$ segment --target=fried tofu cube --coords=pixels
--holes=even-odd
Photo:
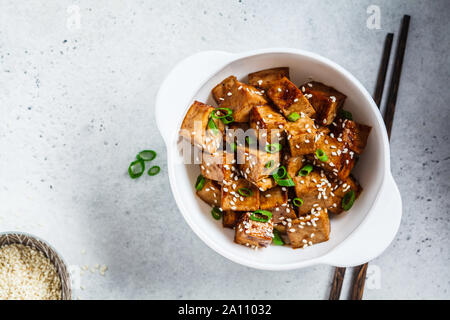
[[[219,107],[224,107],[232,109],[232,116],[236,122],[249,122],[250,113],[253,107],[267,104],[267,102],[263,95],[258,89],[238,81],[235,76],[230,76],[213,88],[212,93],[214,98],[219,105]]]
[[[324,242],[329,240],[330,228],[330,224],[328,214],[326,209],[323,209],[315,213],[305,216],[300,217],[292,221],[292,227],[287,229],[287,234],[289,238],[292,248],[305,248],[313,245],[319,243]]]
[[[290,177],[295,177],[298,173],[301,168],[306,164],[303,156],[288,156],[288,158],[284,161],[287,172]]]
[[[295,185],[295,193],[298,198],[302,199],[303,203],[302,205],[298,207],[298,214],[301,215],[309,214],[313,210],[329,208],[333,203],[332,194],[332,186],[324,173],[316,169],[315,169],[306,176],[296,176],[293,178]]]
[[[368,138],[372,127],[366,125],[360,124],[348,119],[338,118],[335,123],[336,125],[332,126],[333,132],[335,136],[341,138],[344,143],[348,146],[348,148],[358,154],[362,153],[367,143]]]
[[[274,187],[278,185],[272,177],[266,177],[268,178],[264,178],[254,183],[259,189],[261,191],[265,191]]]
[[[284,128],[286,125],[286,120],[276,109],[269,105],[263,105],[265,106],[254,107],[250,115],[250,127],[256,130],[260,144],[265,145],[266,142],[271,143],[277,143],[283,138],[284,134]]]
[[[308,99],[311,104],[315,110],[317,114],[316,120],[322,125],[326,126],[331,124],[342,107],[346,98],[344,94],[331,87],[319,82],[312,81],[305,84],[301,86],[301,90]]]
[[[225,228],[229,228],[233,229],[237,224],[239,220],[244,212],[232,211],[224,211],[223,213],[223,217],[222,221],[224,229]]]
[[[206,178],[205,184],[204,185],[202,189],[196,191],[197,195],[205,202],[211,206],[220,206],[221,204],[221,186],[216,182]]]
[[[208,123],[210,120],[211,113],[215,108],[197,101],[194,102],[189,109],[181,125],[180,136],[189,141],[193,145],[198,147],[203,150],[212,153],[219,149],[223,139],[224,126],[221,120],[215,119],[211,119],[217,128],[217,130],[213,130],[208,127]]]
[[[342,180],[347,178],[355,164],[355,159],[354,152],[348,149],[348,148],[341,138],[335,138],[334,134],[330,133],[329,135],[320,134],[316,142],[316,151],[322,151],[326,156],[324,161],[320,161],[316,153],[306,156],[308,160],[318,167],[326,170],[329,176],[338,178]]]
[[[266,91],[272,86],[274,82],[281,79],[285,77],[289,79],[289,67],[281,67],[275,68],[267,69],[248,74],[248,80],[249,84],[253,86]]]
[[[201,170],[201,174],[205,177],[209,179],[222,182],[224,179],[224,170],[229,170],[232,165],[234,159],[234,155],[230,153],[223,151],[218,151],[212,154],[203,153],[202,158],[202,163],[200,166]]]
[[[300,156],[311,153],[315,152],[316,148],[315,142],[316,134],[317,130],[313,120],[307,116],[299,118],[296,122],[288,122],[286,126],[287,138],[289,144],[291,156]]]
[[[224,183],[222,187],[222,193],[221,200],[222,198],[221,208],[226,211],[226,210],[239,211],[251,211],[258,210],[260,205],[260,192],[258,188],[247,180],[237,176],[236,175],[237,179],[224,180]],[[245,194],[249,189],[251,196],[245,196],[239,193],[240,188]]]
[[[270,211],[273,208],[282,206],[283,204],[287,205],[288,201],[288,198],[287,189],[284,187],[277,186],[277,187],[267,190],[266,191],[261,193],[260,197],[260,207],[262,210],[266,210]]]
[[[272,185],[271,178],[270,176],[274,170],[280,163],[280,152],[269,153],[264,150],[249,148],[241,146],[237,146],[237,164],[243,177],[259,187],[262,190]]]
[[[235,243],[241,244],[253,248],[257,248],[266,247],[271,244],[273,236],[273,224],[272,219],[267,222],[261,222],[250,219],[252,212],[248,212],[243,214],[237,225],[235,229]]]
[[[286,187],[276,186],[278,187],[273,188],[261,193],[260,198],[260,209],[265,210],[272,212],[272,219],[275,224],[280,223],[286,219],[296,219],[295,210],[288,204],[288,192]]]
[[[296,86],[290,81],[286,77],[274,82],[267,92],[268,96],[273,102],[283,113],[287,117],[292,113],[296,112],[300,115],[305,115],[314,119],[316,114],[314,109],[308,100]]]
[[[332,192],[333,197],[332,198],[333,202],[328,209],[328,211],[334,214],[341,214],[344,210],[342,207],[342,200],[346,194],[352,190],[355,194],[355,202],[357,198],[358,198],[362,191],[362,187],[360,185],[357,180],[350,175],[350,176],[343,180],[336,179],[331,181],[333,193]]]

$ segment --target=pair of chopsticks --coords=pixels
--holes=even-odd
[[[383,116],[386,127],[388,138],[390,139],[398,92],[407,39],[410,21],[410,15],[404,15],[402,21],[400,34],[394,60],[393,70],[391,78],[384,116]],[[390,33],[386,36],[381,63],[378,74],[375,91],[373,98],[379,109],[381,104],[388,67],[394,34]],[[351,300],[361,300],[363,295],[368,263],[355,267],[356,268],[351,289]],[[346,268],[340,267],[336,267],[329,298],[329,300],[339,300],[340,295],[345,275]]]

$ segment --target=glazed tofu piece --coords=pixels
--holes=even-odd
[[[297,207],[299,216],[309,214],[313,210],[329,208],[333,204],[332,193],[332,185],[329,181],[324,173],[319,170],[315,169],[306,176],[296,176],[293,178],[295,185],[295,193],[298,198],[302,199],[303,203],[301,206]]]
[[[322,125],[326,126],[331,124],[342,107],[346,98],[346,96],[333,88],[322,83],[313,81],[305,84],[301,86],[301,90],[305,96],[309,101],[315,110],[317,114],[316,120]]]
[[[294,122],[288,122],[286,126],[287,140],[289,144],[290,152],[291,156],[300,156],[311,153],[315,152],[316,148],[316,134],[317,130],[313,120],[310,118],[305,116],[300,118]]]
[[[254,184],[258,187],[260,191],[265,191],[269,189],[273,188],[278,185],[272,177],[268,177],[260,180],[255,183]]]
[[[209,179],[222,182],[224,179],[224,170],[230,170],[234,159],[234,154],[228,153],[224,151],[218,151],[212,154],[203,153],[202,158],[202,163],[200,166],[201,170],[201,174],[205,177]]]
[[[333,202],[328,209],[330,213],[336,214],[341,214],[344,210],[342,207],[342,201],[345,195],[349,192],[353,191],[355,194],[355,202],[357,198],[358,198],[362,191],[362,187],[359,184],[357,180],[350,175],[344,180],[340,180],[336,179],[333,181],[331,181],[333,193],[332,202]]]
[[[260,144],[265,145],[266,142],[271,143],[278,143],[283,139],[284,135],[284,128],[286,125],[286,120],[274,107],[267,105],[263,105],[265,106],[254,107],[250,115],[250,127],[256,130]]]
[[[211,206],[220,206],[221,204],[221,186],[216,182],[209,179],[206,179],[205,183],[202,189],[196,191],[197,195],[205,202]]]
[[[357,154],[361,154],[366,146],[367,142],[371,129],[371,127],[366,125],[360,124],[348,119],[339,118],[335,121],[335,125],[332,126],[332,130],[335,136],[341,138],[344,143],[348,146],[348,148]]]
[[[223,217],[222,221],[224,229],[225,228],[229,228],[234,229],[237,224],[239,220],[244,212],[232,211],[224,211],[223,213]]]
[[[213,153],[219,149],[223,139],[224,126],[221,120],[210,118],[211,113],[215,108],[209,105],[196,101],[195,100],[189,109],[181,125],[180,136],[189,141],[193,145],[198,147],[202,150],[205,150],[210,153]],[[209,123],[210,119],[215,125],[216,129],[209,129]]]
[[[267,104],[267,102],[260,91],[254,87],[238,81],[235,76],[231,76],[222,81],[222,82],[212,89],[212,93],[214,98],[219,105],[219,107],[224,107],[229,108],[233,111],[232,116],[236,122],[249,122],[250,113],[253,107]]]
[[[308,100],[296,86],[288,79],[286,77],[274,82],[267,92],[268,97],[272,100],[275,105],[279,108],[286,117],[295,112],[296,112],[300,115],[305,115],[314,119],[316,114],[314,109]]]
[[[260,209],[265,210],[272,212],[272,218],[274,223],[280,223],[287,218],[292,219],[296,219],[295,211],[289,206],[288,199],[288,192],[286,187],[276,186],[278,187],[273,188],[261,193],[260,198]]]
[[[305,248],[313,245],[319,243],[324,242],[329,240],[330,228],[330,224],[328,214],[326,208],[309,215],[300,217],[292,221],[292,225],[291,228],[288,228],[287,232],[292,248]]]
[[[247,180],[237,176],[235,178],[228,180],[224,180],[224,185],[222,186],[221,207],[223,210],[240,211],[251,211],[258,210],[260,205],[260,192],[258,188]],[[245,196],[240,193],[239,190],[242,192],[252,194],[249,196]]]
[[[252,73],[249,74],[248,77],[249,84],[255,87],[266,91],[272,86],[274,82],[279,80],[285,77],[289,79],[289,67],[281,67],[275,68],[267,69]]]
[[[235,242],[252,248],[257,248],[266,247],[271,244],[273,236],[273,223],[271,219],[267,222],[261,222],[250,219],[252,212],[248,212],[243,214],[237,225],[235,229]]]
[[[272,186],[271,178],[270,176],[275,169],[279,166],[280,160],[280,152],[273,153],[269,153],[264,150],[250,148],[239,146],[237,148],[237,164],[241,174],[244,178],[256,185],[263,191]]]
[[[302,156],[288,156],[288,158],[284,161],[287,172],[291,178],[296,176],[301,168],[305,165],[304,157]]]
[[[316,166],[325,169],[329,176],[338,178],[344,180],[348,177],[355,164],[355,156],[354,152],[348,149],[348,148],[341,138],[335,138],[334,134],[330,132],[329,136],[324,134],[319,136],[316,142],[316,152],[323,152],[326,156],[323,161],[319,159],[316,153],[307,156],[307,159],[312,162]]]

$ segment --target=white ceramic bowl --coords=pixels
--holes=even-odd
[[[360,82],[347,71],[335,63],[316,54],[300,50],[283,48],[261,50],[236,54],[216,51],[202,52],[189,57],[179,63],[165,79],[157,95],[155,112],[158,127],[167,146],[168,171],[172,191],[177,204],[186,221],[195,233],[210,247],[232,261],[254,268],[270,270],[283,270],[300,268],[317,264],[327,264],[337,266],[352,266],[362,264],[380,255],[392,241],[398,229],[400,223],[402,207],[400,194],[391,174],[389,145],[384,123],[376,105],[370,95]],[[214,105],[210,92],[215,85],[230,75],[234,75],[239,79],[245,81],[248,73],[264,69],[283,66],[289,67],[291,79],[297,85],[312,79],[328,84],[347,95],[345,109],[351,111],[356,121],[373,127],[365,150],[353,172],[361,184],[364,190],[350,211],[331,218],[331,232],[329,241],[304,249],[293,250],[289,247],[270,246],[261,250],[252,250],[233,242],[234,234],[233,230],[223,228],[220,222],[215,221],[210,214],[211,208],[200,200],[195,194],[194,183],[200,171],[199,165],[185,165],[177,148],[178,132],[182,121],[191,103],[196,100]]]

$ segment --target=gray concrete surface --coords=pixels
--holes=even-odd
[[[214,49],[236,52],[265,47],[293,47],[314,51],[337,62],[349,70],[372,92],[386,32],[398,34],[402,14],[413,16],[392,135],[392,171],[402,193],[404,208],[402,226],[393,244],[373,262],[365,299],[449,298],[450,280],[449,220],[450,160],[450,89],[450,41],[450,1],[235,1],[0,1],[0,231],[15,230],[30,232],[44,238],[57,248],[74,269],[81,268],[81,286],[73,296],[83,299],[193,298],[322,299],[328,296],[333,268],[322,266],[287,272],[266,272],[252,270],[233,263],[215,253],[198,239],[183,220],[173,200],[167,179],[165,148],[156,127],[153,113],[155,95],[162,79],[178,61],[195,52]],[[161,174],[133,181],[127,176],[126,169],[136,152],[145,148],[157,150]],[[366,27],[367,9],[371,3],[380,7],[381,30]],[[102,277],[95,264],[106,265],[109,269]],[[349,286],[346,280],[343,296]]]

